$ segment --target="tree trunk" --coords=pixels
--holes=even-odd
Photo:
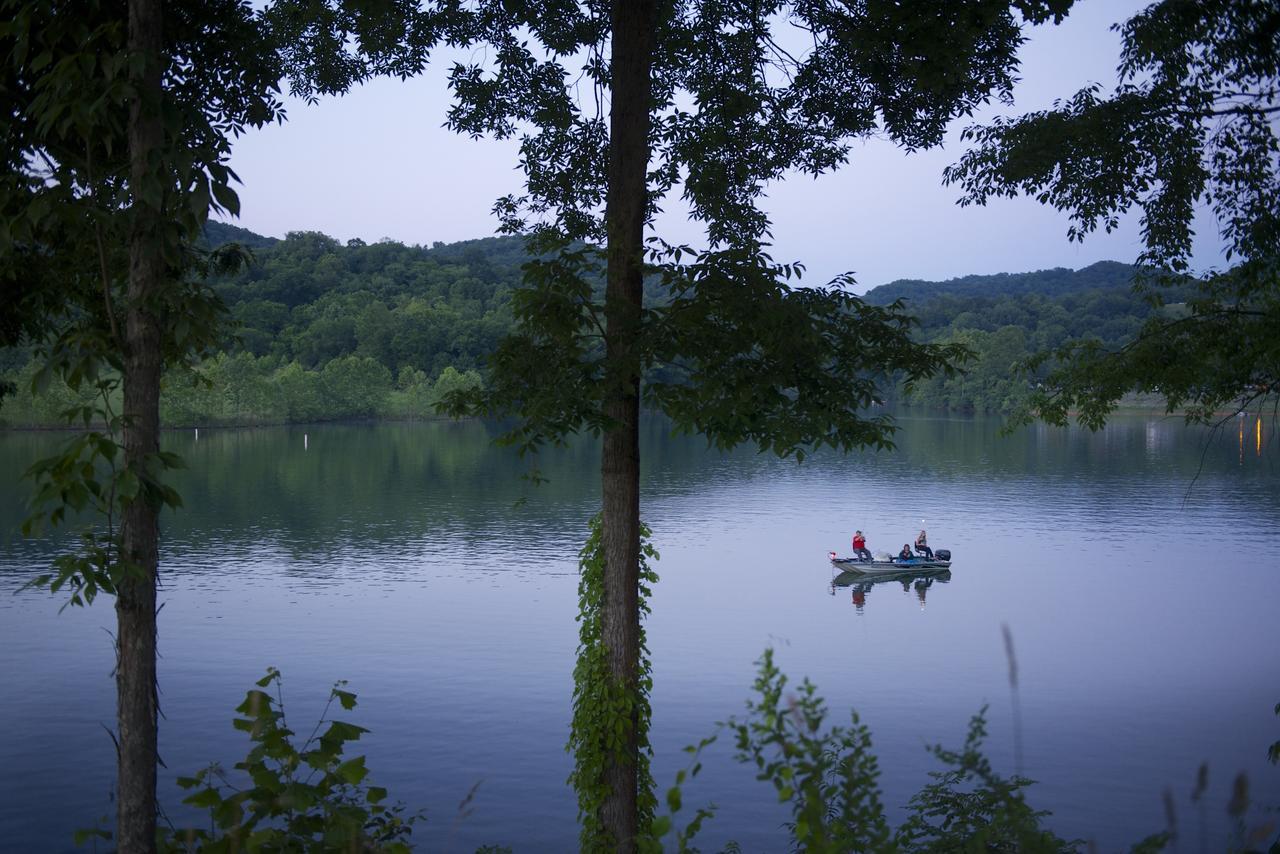
[[[148,471],[159,448],[159,398],[161,363],[161,332],[154,301],[164,286],[166,275],[160,212],[154,201],[145,201],[144,188],[162,191],[153,158],[164,143],[160,114],[161,94],[162,14],[160,0],[128,0],[128,43],[130,55],[144,60],[130,72],[137,96],[131,105],[128,130],[132,216],[130,236],[129,303],[126,322],[123,397],[125,464],[136,471]],[[118,788],[116,842],[122,854],[156,850],[157,697],[156,692],[156,587],[160,507],[145,488],[124,509],[122,519],[123,556],[128,568],[117,595]]]
[[[606,384],[604,408],[613,425],[604,435],[602,461],[604,577],[602,635],[612,677],[633,692],[638,684],[639,638],[639,364],[636,351],[643,285],[643,239],[647,202],[654,4],[651,0],[614,0],[612,11],[612,63],[609,172],[606,205],[607,261],[606,312]],[[614,837],[617,852],[634,852],[638,830],[637,719],[633,713],[623,754],[606,768],[607,796],[601,808],[601,824]]]

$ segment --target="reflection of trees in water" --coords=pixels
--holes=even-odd
[[[530,537],[578,542],[588,515],[598,506],[598,441],[589,436],[540,454],[536,462],[547,482],[537,487],[520,478],[531,466],[512,450],[492,446],[497,427],[480,423],[429,422],[308,426],[234,430],[167,433],[164,445],[184,456],[189,467],[176,480],[188,510],[163,517],[167,540],[186,550],[206,547],[258,549],[269,543],[296,556],[325,554],[363,542],[426,541],[445,535],[483,550],[499,538],[509,548],[511,538]],[[1254,451],[1255,426],[1217,432],[1184,427],[1179,420],[1120,416],[1101,432],[1035,426],[1000,437],[1001,419],[989,417],[932,417],[909,411],[901,415],[896,454],[817,452],[797,470],[796,462],[744,450],[722,455],[696,436],[672,437],[663,418],[646,418],[642,431],[645,498],[720,494],[732,503],[735,494],[771,488],[781,476],[872,490],[887,503],[901,496],[927,497],[960,487],[970,490],[1019,481],[1019,500],[1053,506],[1064,488],[1108,507],[1132,500],[1136,489],[1181,496],[1192,481],[1222,502],[1273,515],[1280,512],[1271,456]],[[0,437],[0,476],[9,486],[0,497],[0,539],[15,546],[29,488],[19,477],[33,459],[50,454],[65,434],[9,433]],[[1241,461],[1242,440],[1251,452]],[[1229,478],[1231,489],[1215,488]]]
[[[1001,419],[990,417],[966,417],[928,418],[911,413],[900,416],[897,440],[899,451],[913,463],[943,476],[966,476],[978,471],[997,478],[1085,471],[1102,479],[1152,473],[1153,461],[1160,474],[1186,479],[1195,476],[1204,455],[1207,470],[1220,470],[1225,464],[1235,462],[1237,443],[1231,438],[1202,427],[1186,427],[1179,417],[1117,415],[1109,425],[1095,434],[1081,428],[1060,428],[1039,424],[1017,430],[1008,436],[1000,436]],[[1275,474],[1270,465],[1258,469],[1260,474]]]
[[[197,541],[213,519],[224,532],[254,525],[267,536],[278,532],[303,553],[353,540],[382,542],[420,538],[445,531],[482,538],[494,528],[511,526],[513,519],[535,525],[583,503],[583,481],[590,481],[596,456],[583,446],[545,455],[537,462],[548,482],[535,489],[520,477],[529,467],[513,452],[493,448],[492,431],[481,424],[434,423],[355,425],[222,432],[175,449],[188,458],[189,468],[177,486],[195,511],[175,533],[184,539]],[[303,449],[303,433],[308,435],[308,449]]]
[[[1118,415],[1101,432],[1036,425],[1002,436],[1003,419],[987,416],[931,415],[914,410],[899,413],[896,451],[884,455],[869,451],[841,456],[827,451],[817,452],[804,463],[805,477],[850,489],[850,507],[874,501],[878,507],[918,507],[923,512],[930,503],[982,490],[1014,497],[1019,504],[1042,509],[1053,519],[1065,498],[1120,514],[1143,506],[1152,513],[1151,497],[1172,509],[1179,508],[1190,487],[1193,504],[1197,493],[1209,495],[1232,511],[1280,514],[1275,464],[1263,445],[1262,455],[1246,460],[1242,470],[1235,436],[1184,425],[1179,418]],[[707,454],[687,469],[669,475],[687,491],[720,490],[729,494],[759,482],[794,476],[795,463],[740,450],[732,455],[732,465],[716,464],[720,458]]]

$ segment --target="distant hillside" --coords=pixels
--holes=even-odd
[[[903,279],[873,288],[863,296],[871,304],[886,305],[899,298],[919,302],[941,296],[993,298],[1034,294],[1046,297],[1060,297],[1068,294],[1100,289],[1129,288],[1136,268],[1131,265],[1112,261],[1102,261],[1081,269],[1056,268],[1024,273],[1004,273],[989,275],[972,275],[939,282]]]
[[[211,249],[229,243],[237,243],[253,250],[267,247],[279,242],[277,238],[264,236],[243,228],[226,223],[209,220],[206,225],[204,231],[205,241]]]
[[[964,344],[974,355],[961,375],[936,377],[916,385],[904,398],[909,402],[948,409],[1009,412],[1023,405],[1035,384],[1045,377],[1052,361],[1030,375],[1020,368],[1033,354],[1053,351],[1075,341],[1090,339],[1114,349],[1133,339],[1154,312],[1180,311],[1176,304],[1191,295],[1189,284],[1161,291],[1167,307],[1157,309],[1133,289],[1134,266],[1113,262],[1100,262],[1077,271],[1061,268],[1026,273],[970,276],[939,282],[901,280],[873,289],[863,298],[881,306],[902,298],[906,310],[916,318],[919,339],[931,342]]]
[[[211,222],[204,233],[210,247],[235,242],[254,250],[254,264],[235,275],[210,281],[232,316],[221,352],[199,368],[207,383],[197,383],[175,371],[168,374],[162,396],[162,420],[167,426],[301,422],[357,417],[430,418],[435,401],[446,391],[483,382],[478,370],[511,327],[510,293],[521,281],[521,265],[528,259],[521,238],[493,238],[421,247],[393,242],[340,241],[316,232],[290,232],[283,241],[223,223]],[[64,386],[39,399],[19,393],[0,415],[11,424],[56,424],[62,411],[78,401]],[[15,353],[11,364],[0,361],[0,379],[28,389],[39,366],[29,352]]]
[[[255,264],[238,274],[210,282],[232,314],[223,353],[201,368],[210,385],[196,386],[174,377],[165,390],[163,418],[167,424],[267,423],[361,416],[426,418],[439,395],[450,388],[483,382],[482,372],[490,354],[514,326],[510,296],[522,283],[522,266],[528,259],[521,237],[496,237],[427,246],[353,240],[343,243],[319,232],[292,232],[280,240],[224,223],[210,222],[205,233],[208,246],[235,242],[254,250]],[[872,289],[866,301],[883,305],[901,297],[916,321],[920,341],[964,343],[976,356],[962,376],[934,378],[896,396],[909,402],[955,409],[1006,411],[1023,402],[1037,378],[1021,375],[1015,367],[1030,355],[1087,337],[1115,347],[1130,339],[1155,310],[1130,287],[1134,267],[1103,261],[1075,272],[1061,268],[1034,272],[964,277],[942,282],[900,280]],[[27,396],[6,405],[3,417],[11,423],[57,423],[57,412],[71,403],[51,397],[47,405]],[[0,379],[27,389],[38,368],[29,347],[0,352]],[[667,298],[656,277],[646,282],[646,303],[657,306]]]
[[[255,264],[238,275],[212,283],[240,325],[229,349],[301,364],[304,369],[319,369],[333,359],[350,355],[373,358],[395,376],[405,367],[419,369],[434,379],[449,365],[463,371],[478,368],[511,327],[510,293],[521,282],[521,266],[527,258],[520,238],[489,238],[448,245],[410,246],[392,241],[342,243],[319,232],[290,232],[286,237],[255,249]]]
[[[363,384],[392,382],[400,388],[433,386],[451,368],[463,373],[482,371],[489,354],[514,325],[509,298],[522,282],[521,266],[528,258],[519,237],[490,238],[424,247],[392,242],[339,241],[317,232],[295,232],[255,249],[257,265],[237,276],[214,284],[240,324],[231,352],[316,374],[353,358],[378,364],[383,380],[364,379]],[[1015,365],[1037,351],[1050,350],[1085,336],[1114,347],[1133,337],[1154,309],[1132,290],[1133,266],[1103,261],[1077,271],[1060,268],[1035,272],[963,277],[944,282],[898,281],[871,290],[865,299],[882,305],[903,297],[907,311],[915,316],[920,340],[962,342],[976,355],[963,376],[937,378],[917,385],[905,399],[918,404],[966,410],[1007,411],[1024,401],[1036,378],[1018,374]],[[225,226],[222,232],[247,245],[258,235]],[[663,300],[655,280],[646,289],[650,305]]]

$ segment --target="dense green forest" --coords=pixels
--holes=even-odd
[[[485,359],[512,327],[510,295],[519,284],[526,251],[518,237],[489,238],[445,245],[409,246],[393,241],[339,241],[316,232],[292,232],[283,241],[222,223],[210,223],[206,232],[211,247],[233,242],[252,250],[254,261],[241,273],[212,283],[231,314],[222,354],[204,362],[196,375],[170,372],[165,381],[161,413],[167,426],[281,423],[368,417],[411,419],[432,417],[437,398],[448,389],[481,383]],[[1023,402],[1033,383],[1013,367],[1035,351],[1055,348],[1072,339],[1091,336],[1114,346],[1132,336],[1153,309],[1131,290],[1132,266],[1103,261],[1075,272],[1062,268],[1031,273],[970,276],[943,282],[900,280],[870,290],[864,299],[881,306],[900,298],[919,321],[919,335],[927,341],[963,341],[976,355],[962,376],[935,379],[899,397],[904,403],[975,411],[1006,411]],[[0,373],[20,389],[0,410],[0,418],[11,425],[52,425],[78,398],[56,381],[40,396],[29,391],[39,366],[29,350],[0,352]]]
[[[162,395],[162,419],[167,425],[272,423],[366,417],[429,418],[438,394],[454,387],[479,383],[484,358],[511,327],[510,292],[519,282],[524,254],[522,242],[515,238],[477,240],[428,248],[385,241],[369,244],[355,239],[344,245],[320,233],[294,232],[281,241],[220,223],[209,223],[206,234],[211,247],[234,241],[254,252],[254,261],[243,273],[212,283],[231,315],[222,354],[203,363],[197,375],[168,373]],[[52,424],[75,397],[55,381],[44,395],[33,397],[29,390],[37,369],[29,351],[10,351],[1,357],[0,370],[18,386],[19,394],[5,403],[0,415],[11,424]]]
[[[1008,413],[1025,402],[1038,378],[1018,371],[1018,365],[1034,353],[1053,350],[1073,340],[1092,338],[1114,348],[1132,339],[1153,311],[1181,312],[1179,300],[1187,297],[1173,289],[1164,293],[1167,305],[1157,310],[1132,288],[1135,267],[1106,260],[1076,271],[1060,268],[1027,273],[969,276],[942,282],[899,280],[873,289],[864,296],[867,301],[884,305],[900,298],[919,323],[919,335],[929,342],[958,342],[967,345],[974,355],[961,374],[950,378],[938,376],[901,395],[906,403],[949,409]],[[1045,364],[1037,376],[1045,376],[1052,364]]]
[[[285,239],[254,248],[257,262],[240,275],[214,285],[237,322],[233,351],[273,357],[314,370],[343,355],[370,357],[395,374],[409,366],[435,379],[448,365],[464,371],[478,368],[511,326],[509,292],[520,283],[523,244],[517,238],[494,238],[425,248],[388,241],[367,244],[356,239],[345,244],[315,232],[294,232]],[[208,229],[212,244],[233,240],[251,246],[243,238],[257,236],[215,224]]]

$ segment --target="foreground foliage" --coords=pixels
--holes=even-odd
[[[579,555],[579,642],[574,673],[573,714],[567,750],[574,755],[574,768],[568,780],[577,794],[581,852],[609,851],[612,841],[599,818],[601,806],[608,792],[602,781],[605,767],[627,749],[626,733],[633,730],[639,749],[637,774],[639,818],[643,826],[652,822],[657,805],[654,782],[650,768],[651,748],[648,736],[652,712],[649,698],[652,688],[651,664],[643,626],[640,631],[639,679],[631,687],[611,677],[602,636],[602,619],[604,572],[601,519],[599,513],[591,520],[587,540]],[[639,607],[643,617],[649,614],[648,598],[658,577],[648,562],[659,557],[649,540],[650,530],[642,524],[640,570]]]
[[[989,854],[1070,854],[1097,849],[1091,842],[1061,839],[1044,825],[1051,813],[1033,808],[1026,797],[1033,781],[1020,775],[1006,777],[997,772],[982,749],[987,735],[985,708],[971,719],[964,745],[958,750],[935,746],[928,748],[944,767],[906,803],[907,815],[895,829],[889,821],[878,785],[881,771],[871,748],[871,733],[852,711],[849,726],[827,726],[828,708],[809,679],[790,692],[787,679],[774,662],[773,649],[766,649],[758,663],[754,698],[748,701],[746,717],[722,724],[716,734],[685,750],[693,757],[690,767],[677,773],[675,784],[666,794],[668,813],[655,819],[641,849],[654,854],[667,850],[696,853],[695,838],[715,816],[714,806],[700,808],[683,828],[676,821],[683,808],[683,787],[701,771],[701,753],[725,731],[734,739],[736,761],[753,769],[758,780],[771,785],[790,810],[789,850],[826,853],[937,854],[960,851]],[[1280,833],[1274,809],[1251,801],[1247,775],[1236,775],[1225,810],[1233,825],[1221,849],[1231,852],[1280,852]],[[1176,851],[1181,833],[1174,797],[1167,789],[1163,796],[1167,826],[1134,844],[1132,852]],[[1200,814],[1202,840],[1209,768],[1200,767],[1190,801]],[[1271,763],[1280,762],[1280,741],[1267,752]],[[725,852],[741,850],[731,842]]]
[[[853,711],[849,726],[827,726],[828,708],[812,683],[804,679],[795,691],[787,691],[788,680],[774,662],[773,649],[766,649],[758,664],[754,698],[747,703],[747,716],[722,725],[734,739],[737,761],[755,769],[756,779],[771,785],[792,813],[788,825],[792,850],[816,852],[1042,852],[1048,854],[1076,851],[1079,845],[1062,840],[1042,825],[1049,813],[1029,807],[1024,792],[1033,782],[1019,775],[1008,779],[995,772],[981,749],[986,733],[985,710],[973,718],[962,750],[930,749],[947,769],[929,773],[934,780],[909,800],[907,817],[895,830],[890,824],[878,784],[881,771],[871,748],[871,733]],[[696,757],[691,769],[678,773],[676,784],[666,795],[671,814],[658,819],[645,850],[660,853],[664,835],[673,834],[678,851],[695,851],[691,839],[714,814],[714,808],[701,809],[687,828],[675,832],[674,818],[682,803],[681,786],[702,768],[696,758],[715,736],[688,750]]]
[[[732,740],[736,761],[773,790],[791,814],[786,826],[789,850],[826,853],[937,854],[960,851],[998,854],[1076,854],[1093,846],[1059,837],[1044,825],[1050,814],[1029,804],[1030,779],[998,774],[983,750],[987,729],[984,709],[972,718],[961,748],[929,747],[942,766],[906,805],[906,815],[894,828],[878,785],[882,773],[872,749],[871,733],[853,711],[847,725],[830,725],[828,706],[807,678],[793,689],[766,648],[743,718],[732,718],[699,744],[685,749],[692,759],[664,795],[666,813],[658,816],[650,778],[646,797],[647,820],[637,847],[648,854],[698,851],[696,840],[715,821],[715,806],[697,808],[683,825],[684,790],[702,770],[702,754],[723,735]],[[250,737],[250,750],[230,771],[215,763],[177,782],[187,793],[184,803],[208,812],[206,826],[165,829],[158,848],[167,852],[408,852],[414,826],[425,817],[390,803],[386,789],[369,784],[365,757],[346,754],[367,729],[329,716],[335,704],[348,712],[356,707],[356,695],[339,682],[308,737],[300,742],[286,720],[280,673],[273,668],[247,693],[232,724]],[[631,699],[598,684],[578,682],[571,742],[577,761],[571,780],[579,790],[581,851],[611,850],[594,813],[600,754],[621,744],[611,733],[630,708],[615,709],[618,703],[642,703],[647,727],[647,695]],[[1225,810],[1235,823],[1223,850],[1240,852],[1280,850],[1276,820],[1250,800],[1248,778],[1238,774]],[[583,626],[577,676],[603,670],[597,639],[598,621],[599,546],[598,520],[583,552]],[[1167,827],[1135,844],[1135,853],[1176,850],[1181,831],[1172,794],[1164,793]],[[1203,820],[1209,769],[1201,767],[1190,799]],[[111,838],[106,831],[87,831],[77,838]],[[487,846],[478,851],[496,854],[512,849]],[[1278,762],[1277,744],[1268,756]],[[725,852],[741,850],[731,842]]]
[[[345,748],[368,730],[328,716],[335,701],[346,711],[356,707],[356,695],[339,682],[331,691],[327,706],[307,739],[300,744],[287,724],[282,694],[282,675],[272,667],[238,707],[233,726],[249,735],[252,746],[245,758],[233,767],[239,773],[235,780],[216,763],[189,777],[179,778],[178,784],[191,793],[182,802],[208,811],[209,828],[172,828],[163,835],[160,851],[179,852],[293,851],[298,852],[358,851],[397,854],[411,850],[407,840],[419,815],[406,815],[403,806],[388,806],[386,789],[365,783],[368,773],[363,756],[345,757]]]

